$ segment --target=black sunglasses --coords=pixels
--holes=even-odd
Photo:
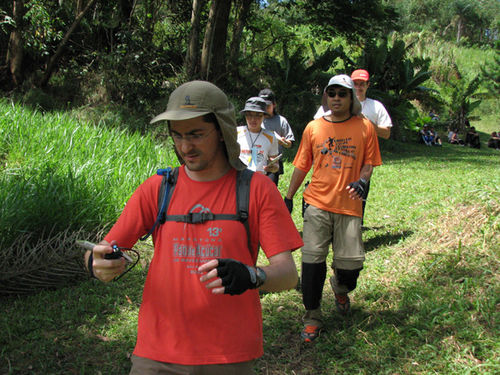
[[[347,97],[349,92],[345,90],[340,91],[332,90],[328,90],[326,91],[327,95],[331,98],[335,98],[337,95],[341,98],[343,98]]]

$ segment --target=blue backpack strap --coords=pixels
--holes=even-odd
[[[170,173],[166,174],[163,169],[158,171],[162,171],[163,177],[158,197],[158,207],[159,223],[160,225],[165,223],[167,210],[177,182],[178,172],[179,168],[177,166],[172,170],[170,167],[166,169],[171,169]]]
[[[144,236],[139,239],[142,241],[146,240],[154,231],[157,226],[163,224],[165,221],[166,213],[168,209],[168,205],[174,189],[177,178],[178,172],[178,167],[172,170],[173,168],[169,167],[165,169],[157,169],[157,175],[162,175],[163,177],[161,182],[159,191],[158,196],[158,212],[157,217],[153,226],[148,233]]]

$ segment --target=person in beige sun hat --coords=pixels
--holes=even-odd
[[[169,203],[165,222],[152,231],[154,253],[145,283],[138,321],[137,342],[133,353],[131,375],[143,375],[173,373],[237,374],[253,374],[254,360],[263,354],[262,315],[258,290],[279,291],[296,287],[298,276],[291,252],[304,244],[273,182],[263,174],[248,171],[239,159],[240,151],[236,138],[236,125],[234,109],[227,97],[219,88],[209,82],[193,81],[182,85],[172,92],[165,111],[154,118],[151,122],[166,121],[177,152],[184,162],[178,169],[177,180]],[[129,249],[154,225],[158,210],[158,194],[163,177],[155,174],[143,182],[131,196],[118,220],[101,242],[86,254],[86,264],[95,277],[105,283],[124,273],[125,259],[105,259],[105,255],[113,251],[113,245]],[[249,240],[244,223],[235,219],[237,175],[250,172],[248,213]],[[270,264],[264,266],[256,266],[260,244]]]

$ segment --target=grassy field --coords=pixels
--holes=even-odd
[[[325,329],[319,339],[310,345],[302,344],[299,338],[303,309],[301,295],[297,290],[263,295],[265,355],[255,363],[257,374],[267,374],[495,374],[500,372],[500,284],[499,280],[500,206],[500,152],[484,147],[489,134],[497,125],[495,121],[473,123],[481,132],[482,148],[478,150],[444,144],[442,148],[389,141],[381,143],[384,165],[375,170],[366,213],[364,237],[368,257],[358,287],[352,295],[352,315],[343,318],[336,313],[331,289],[325,285],[322,305],[325,319]],[[77,285],[20,297],[1,297],[0,302],[0,374],[127,374],[130,367],[129,357],[135,344],[136,321],[151,248],[143,247],[144,261],[119,282],[107,284],[88,279]],[[133,181],[154,170],[155,166],[137,158],[131,149],[141,149],[142,138],[132,134],[133,141],[127,143],[128,134],[118,134],[80,124],[77,136],[69,139],[105,138],[100,148],[106,151],[92,156],[95,165],[84,164],[97,187],[111,191],[116,187],[120,192],[108,198],[114,202],[122,202],[132,188],[127,176]],[[57,138],[45,138],[43,129],[36,141],[39,146],[31,149],[32,157],[24,152],[13,153],[14,138],[0,143],[0,157],[3,173],[15,164],[32,166],[34,161],[49,153],[40,151],[52,145],[70,145]],[[125,175],[106,172],[114,162],[104,159],[113,153],[118,160],[127,161]],[[47,121],[53,127],[62,122],[71,127],[72,119],[34,115],[40,128]],[[301,196],[296,194],[293,217],[298,228],[302,228],[300,209]],[[287,161],[279,188],[284,193],[292,170],[291,164]],[[3,106],[2,119],[12,115],[22,124],[29,112],[9,113]],[[155,148],[153,160],[159,164],[161,151]],[[293,254],[300,269],[300,250]],[[71,171],[75,166],[71,164],[61,169]],[[133,175],[140,167],[141,176]]]

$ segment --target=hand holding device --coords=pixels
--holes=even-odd
[[[121,250],[116,244],[112,246],[113,251],[114,252],[105,254],[104,257],[106,259],[119,259],[121,256],[131,263],[135,261],[128,255],[121,251]],[[76,240],[76,244],[83,248],[87,250],[93,251],[93,248],[97,245],[93,243],[88,241]]]
[[[96,260],[96,261],[100,262],[99,275],[100,275],[99,279],[106,282],[111,280],[116,281],[133,268],[138,263],[140,256],[136,250],[127,248],[120,248],[116,244],[113,240],[111,245],[103,245],[103,247],[111,246],[113,251],[110,253],[104,253],[104,256],[102,250],[95,250],[100,253]],[[87,260],[87,267],[91,277],[96,278],[93,267],[94,261],[94,249],[97,245],[88,241],[83,241],[77,240],[76,244],[90,251]],[[109,260],[114,260],[124,258],[127,263],[131,263],[132,265],[115,277],[116,273],[115,269],[118,267],[114,264],[111,267],[111,262],[107,265],[102,265],[102,259]],[[123,250],[131,251],[135,253],[137,257],[135,261],[129,255],[122,251]],[[122,263],[122,267],[126,263]],[[97,270],[97,263],[96,268]]]
[[[274,164],[278,163],[278,161],[282,158],[282,154],[280,154],[275,157],[269,160],[267,165],[269,166]]]

